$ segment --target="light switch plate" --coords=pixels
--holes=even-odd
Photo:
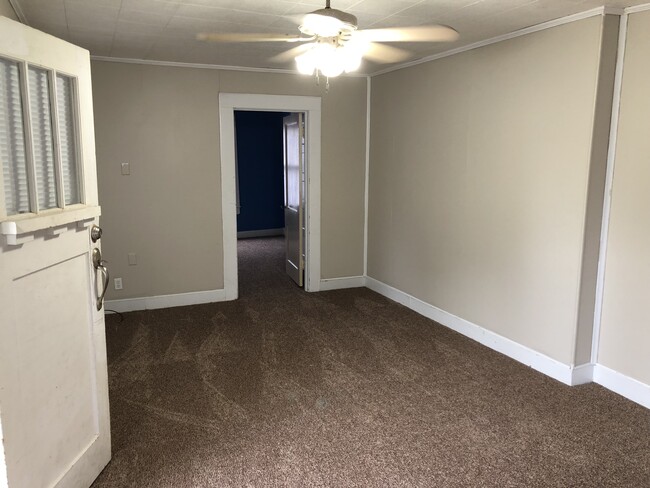
[[[128,264],[131,265],[137,265],[137,258],[136,253],[128,253]]]
[[[130,175],[130,164],[127,162],[121,164],[121,174],[124,175]]]

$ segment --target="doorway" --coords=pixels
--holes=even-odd
[[[304,239],[304,114],[298,113],[251,111],[235,111],[237,218],[239,293],[243,295],[242,262],[253,262],[249,259],[242,261],[241,256],[245,249],[249,253],[255,249],[240,240],[255,238],[264,241],[276,236],[283,236],[285,244],[283,253],[286,273],[300,288],[304,285]]]
[[[236,110],[235,115],[237,217],[237,239],[280,236],[284,235],[285,219],[283,210],[285,187],[285,181],[283,165],[283,118],[291,114],[283,112],[246,111]]]
[[[235,110],[275,112],[302,112],[305,116],[306,137],[305,142],[306,163],[305,168],[305,204],[304,208],[305,246],[305,290],[311,292],[320,290],[320,150],[321,128],[321,99],[317,97],[237,94],[220,93],[221,184],[222,188],[223,258],[224,290],[227,301],[238,298],[237,244],[237,187],[235,133]]]

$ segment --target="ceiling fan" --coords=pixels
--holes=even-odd
[[[301,33],[296,35],[284,34],[242,33],[203,33],[198,35],[197,39],[216,42],[277,42],[298,43],[300,44],[272,58],[272,61],[285,62],[295,58],[298,70],[304,74],[321,74],[328,78],[358,69],[363,58],[380,63],[393,63],[403,61],[410,57],[410,52],[380,42],[449,42],[457,40],[459,36],[458,32],[451,27],[443,25],[434,25],[394,28],[365,29],[359,31],[357,19],[354,15],[330,7],[330,0],[326,0],[325,8],[308,13],[302,17],[298,28]]]

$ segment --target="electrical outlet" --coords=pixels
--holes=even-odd
[[[137,258],[136,253],[128,253],[128,263],[130,266],[135,265],[137,265]]]
[[[119,290],[123,289],[123,287],[122,278],[115,278],[114,281],[114,286],[115,290]]]

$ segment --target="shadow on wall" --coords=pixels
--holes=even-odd
[[[284,213],[283,208],[284,196],[283,151],[283,119],[288,113],[276,112],[235,111],[237,163],[238,197],[237,231],[240,237],[253,235],[257,232],[278,230],[279,234],[284,227]]]

